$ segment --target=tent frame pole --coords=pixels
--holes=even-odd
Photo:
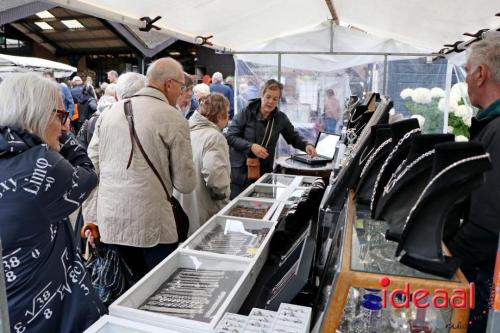
[[[361,56],[365,55],[386,56],[398,56],[421,57],[426,57],[430,56],[435,57],[443,57],[443,54],[433,53],[404,53],[394,52],[390,53],[384,52],[335,52],[325,51],[323,52],[313,51],[257,51],[229,51],[225,52],[215,52],[221,54],[231,54],[235,55],[240,54],[273,55],[277,54],[286,55],[350,55]]]
[[[281,82],[281,58],[282,54],[280,53],[278,53],[278,78],[278,82]]]
[[[384,55],[384,67],[383,84],[383,94],[386,95],[387,95],[388,76],[387,74],[388,70],[388,56],[386,55]]]

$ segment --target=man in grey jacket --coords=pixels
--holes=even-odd
[[[130,154],[132,146],[128,123],[124,113],[124,101],[119,101],[100,117],[88,149],[89,155],[100,177],[99,187],[86,204],[84,208],[84,221],[98,223],[102,242],[115,245],[126,262],[139,277],[144,275],[174,250],[178,244],[176,225],[171,207],[161,184],[134,142],[134,154]],[[182,66],[172,58],[161,58],[150,65],[146,77],[146,86],[131,98],[136,133],[147,155],[159,173],[171,196],[174,188],[182,193],[189,193],[194,189],[196,182],[188,124],[181,114],[175,109],[176,102],[185,84]],[[132,158],[128,168],[130,155]]]

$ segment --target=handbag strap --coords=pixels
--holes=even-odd
[[[127,166],[127,170],[129,168],[132,160],[133,155],[134,141],[135,141],[139,149],[146,161],[149,166],[160,182],[167,196],[168,201],[171,202],[171,198],[169,194],[166,186],[159,173],[149,158],[144,149],[139,139],[135,130],[134,124],[134,120],[132,107],[130,98],[124,102],[124,111],[126,118],[128,122],[131,141],[132,147],[131,145],[131,150]]]

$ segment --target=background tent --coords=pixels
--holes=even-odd
[[[70,75],[78,70],[74,67],[61,63],[44,59],[31,57],[25,57],[6,55],[0,54],[0,75],[7,73],[20,72],[42,72],[45,70],[53,70],[55,78],[62,78],[70,76]]]

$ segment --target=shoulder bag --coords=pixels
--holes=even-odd
[[[261,177],[260,166],[260,159],[257,157],[247,157],[246,163],[247,167],[247,178],[250,180],[256,180]],[[262,141],[260,145],[267,149],[272,133],[274,124],[274,117],[271,120],[271,128],[268,134],[270,120],[267,122],[266,129]],[[255,125],[255,135],[257,130],[257,128]],[[266,136],[268,137],[266,142],[264,146],[264,143],[266,140]]]
[[[164,190],[170,205],[171,205],[176,225],[177,233],[179,242],[184,242],[187,238],[189,227],[189,218],[178,201],[178,200],[173,197],[169,194],[166,186],[159,173],[147,155],[139,139],[135,130],[132,106],[130,100],[126,100],[124,106],[124,111],[129,127],[132,146],[127,166],[127,170],[132,162],[134,141],[137,145],[147,163],[160,182]]]

